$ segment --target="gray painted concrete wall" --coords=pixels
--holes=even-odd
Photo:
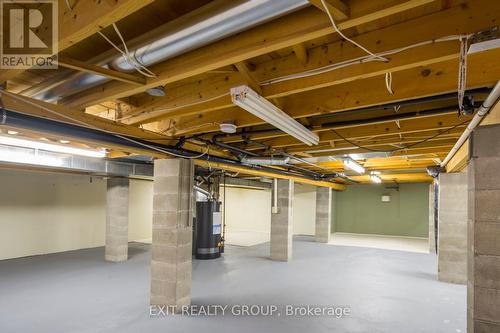
[[[468,199],[467,184],[467,173],[441,173],[439,177],[438,227],[438,278],[440,281],[453,283],[466,284],[467,280],[467,206]]]

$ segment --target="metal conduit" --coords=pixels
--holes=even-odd
[[[479,108],[475,115],[467,127],[451,150],[441,164],[441,167],[445,167],[446,165],[469,137],[473,130],[477,127],[484,117],[489,111],[492,106],[496,103],[500,96],[500,81],[498,81],[488,96]]]

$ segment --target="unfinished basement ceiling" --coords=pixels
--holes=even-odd
[[[60,1],[59,22],[73,21],[71,31],[63,31],[60,46],[61,65],[56,70],[2,70],[0,77],[10,95],[2,94],[2,104],[7,110],[117,133],[142,142],[142,146],[97,142],[88,138],[71,138],[76,145],[102,146],[110,149],[108,157],[132,157],[137,154],[164,158],[172,155],[146,145],[162,145],[189,152],[191,157],[205,153],[197,164],[206,166],[207,157],[219,158],[217,167],[247,175],[267,176],[274,171],[319,182],[341,186],[357,181],[366,182],[371,172],[380,172],[385,182],[431,181],[424,168],[440,165],[500,76],[497,60],[500,55],[499,48],[467,55],[467,81],[462,90],[457,83],[460,43],[457,34],[470,36],[468,44],[479,42],[476,33],[489,30],[489,38],[496,38],[500,7],[497,2],[481,0],[457,1],[407,0],[351,0],[330,8],[334,21],[344,36],[335,31],[320,1],[294,1],[283,2],[259,1],[128,0],[118,3],[103,2],[89,15],[86,1],[77,1],[71,9]],[[245,84],[320,138],[317,145],[309,146],[232,103],[229,90]],[[189,44],[187,39],[180,39],[179,49],[170,55],[136,65],[138,71],[124,71],[116,64],[97,76],[100,66],[115,58],[123,63],[123,57],[102,35],[123,51],[122,37],[129,50],[153,43],[164,36],[186,33],[196,25],[217,32],[213,37]],[[262,166],[242,165],[243,158],[253,156],[266,158],[290,155],[293,162],[282,166]],[[217,26],[230,16],[231,10],[240,15],[260,13],[243,25]],[[346,39],[351,39],[375,54],[389,54],[386,61],[355,61],[367,53]],[[3,130],[13,129],[33,138],[55,135],[35,128],[20,128],[1,124]],[[358,175],[345,168],[343,161],[350,153],[366,170],[365,175]],[[465,92],[469,114],[459,113],[459,93]],[[219,126],[225,123],[235,124],[236,132],[231,134],[222,133]],[[100,27],[92,24],[102,13],[112,13]],[[152,96],[145,91],[153,87],[165,96]],[[82,78],[99,78],[92,84],[83,84]],[[144,47],[138,61],[150,55]],[[166,46],[157,51],[167,54]]]

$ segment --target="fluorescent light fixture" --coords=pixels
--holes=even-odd
[[[58,141],[63,144],[67,144],[71,142],[68,140],[62,139]]]
[[[19,132],[13,130],[9,130],[8,129],[7,134],[12,135],[17,135]]]
[[[310,146],[319,144],[319,137],[311,131],[298,122],[247,86],[239,86],[237,87],[231,88],[231,96],[233,104],[237,105],[261,119],[301,141]]]
[[[369,178],[373,181],[371,182],[377,183],[381,183],[382,181],[382,179],[378,176],[373,174],[369,176],[371,177]]]
[[[247,158],[243,158],[241,161],[242,163],[256,165],[283,165],[287,164],[290,160],[290,158],[288,157],[268,157],[270,158],[262,157],[249,157]]]
[[[0,144],[5,145],[37,149],[54,152],[91,157],[102,158],[106,156],[105,151],[90,150],[59,145],[36,141],[3,136],[0,136]]]
[[[343,164],[344,162],[344,166],[360,174],[364,174],[365,172],[365,168],[351,158],[346,158],[348,159],[344,159]]]

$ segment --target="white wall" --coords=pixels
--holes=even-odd
[[[129,241],[138,241],[151,243],[152,239],[152,222],[153,200],[153,181],[139,180],[130,180],[129,197]]]
[[[268,190],[258,190],[242,188],[232,188],[228,187],[226,190],[226,228],[228,244],[243,245],[251,245],[260,242],[269,240],[270,234],[272,195],[272,191]],[[293,202],[293,234],[314,235],[315,231],[315,222],[316,194],[314,186],[295,183],[295,192]]]
[[[310,185],[295,183],[294,189],[293,214],[293,235],[315,235],[315,221],[316,199],[316,186]]]
[[[261,232],[270,233],[271,208],[271,190],[261,190],[241,188],[236,188],[226,187],[226,228],[228,232],[235,231],[242,231]]]
[[[89,176],[6,170],[0,170],[0,259],[10,258],[95,247],[104,245],[105,234],[106,202],[106,181],[98,178],[92,178],[92,183]],[[132,180],[131,184],[130,203],[129,240],[141,240],[151,238],[152,190],[152,182]]]

